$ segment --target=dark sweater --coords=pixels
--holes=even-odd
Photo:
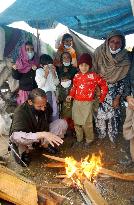
[[[70,78],[72,80],[75,75],[78,71],[77,68],[76,68],[71,65],[67,67],[64,66],[58,67],[56,69],[59,79],[61,79],[62,76],[67,74]]]
[[[14,132],[18,132],[20,131],[28,133],[30,132],[34,133],[44,131],[49,131],[49,125],[52,113],[52,110],[49,104],[47,102],[47,106],[45,111],[40,113],[38,116],[38,121],[37,121],[34,113],[30,106],[26,101],[25,103],[17,107],[14,113],[12,124],[10,130],[10,135]]]
[[[37,83],[36,85],[35,77],[36,71],[32,70],[30,70],[30,71],[26,73],[21,73],[17,71],[19,70],[16,70],[12,69],[12,75],[14,79],[19,80],[19,89],[22,90],[26,91],[30,91],[36,88],[37,88]]]

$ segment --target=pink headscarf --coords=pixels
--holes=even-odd
[[[32,68],[33,64],[34,65],[38,66],[38,61],[36,55],[36,53],[31,61],[30,59],[29,61],[28,57],[25,47],[25,43],[20,49],[19,53],[19,57],[16,62],[17,70],[21,73],[25,73],[29,72]]]

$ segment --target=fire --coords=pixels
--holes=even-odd
[[[102,155],[97,156],[94,154],[93,154],[90,159],[89,155],[83,159],[79,162],[76,161],[73,157],[69,157],[65,158],[66,169],[66,173],[68,177],[69,178],[73,179],[74,182],[74,179],[77,183],[77,181],[81,181],[84,177],[88,178],[90,181],[93,180],[94,180],[98,173],[100,168],[102,167],[101,156]]]

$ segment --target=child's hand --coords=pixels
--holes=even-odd
[[[34,64],[32,67],[33,70],[36,70],[37,68],[36,64],[35,66]]]
[[[48,66],[45,66],[44,69],[44,77],[47,78],[49,73],[49,69]]]
[[[73,99],[72,98],[71,96],[67,96],[66,101],[69,102]]]
[[[113,101],[112,105],[114,108],[118,108],[120,103],[120,96],[116,96],[114,100]]]

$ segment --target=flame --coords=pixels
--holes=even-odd
[[[73,157],[69,157],[65,158],[66,167],[66,171],[67,177],[73,179],[78,185],[80,188],[80,183],[84,177],[87,177],[90,181],[93,180],[94,180],[98,173],[100,168],[102,167],[101,156],[101,152],[99,156],[97,156],[94,154],[93,153],[90,159],[89,155],[79,162],[76,161]]]

